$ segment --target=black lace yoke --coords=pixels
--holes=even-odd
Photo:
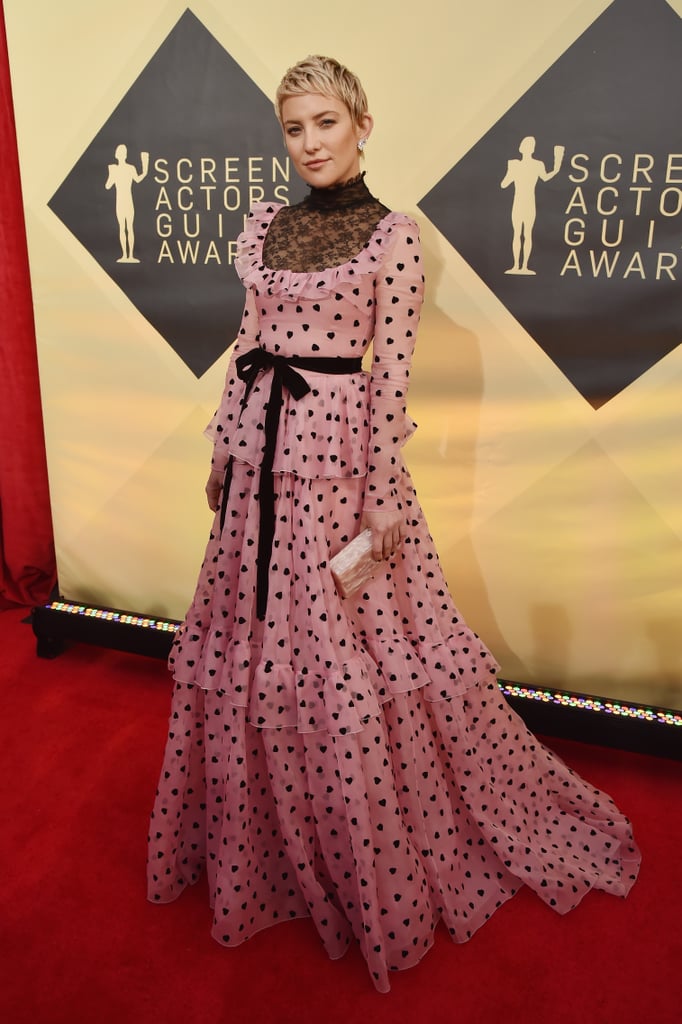
[[[361,175],[342,185],[326,189],[311,188],[310,194],[299,204],[279,210],[272,221],[265,240],[263,254],[264,264],[271,270],[290,270],[296,272],[318,272],[344,264],[359,253],[370,239],[378,223],[390,210],[372,196]]]

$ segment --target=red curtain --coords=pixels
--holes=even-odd
[[[32,304],[4,18],[4,12],[0,6],[0,151],[2,158],[0,177],[0,570],[0,608],[40,603],[48,597],[56,576],[39,385]]]

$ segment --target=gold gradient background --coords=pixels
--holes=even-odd
[[[329,7],[302,0],[260,0],[257,6],[195,0],[190,8],[266,94],[272,95],[283,70],[308,52],[332,53],[361,74],[377,124],[365,160],[370,188],[387,204],[417,217],[426,249],[428,294],[414,370],[410,410],[420,427],[406,452],[457,605],[494,650],[508,679],[681,708],[682,704],[682,346],[601,409],[594,411],[417,208],[417,202],[609,5],[601,0],[481,0],[476,4],[351,1]],[[69,598],[163,616],[182,618],[193,589],[210,521],[202,493],[210,454],[202,433],[221,392],[227,356],[198,381],[46,205],[51,196],[186,8],[185,0],[118,0],[115,5],[95,5],[89,0],[5,0],[35,309],[60,590]],[[682,15],[682,0],[670,0],[671,7]]]

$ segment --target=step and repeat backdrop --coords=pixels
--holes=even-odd
[[[682,708],[682,119],[682,0],[538,0],[410,3],[352,0],[330,9],[299,0],[241,5],[205,0],[120,0],[114,5],[94,5],[88,0],[4,0],[28,233],[60,590],[69,599],[181,619],[191,596],[210,522],[203,491],[211,451],[202,433],[218,401],[241,310],[242,291],[232,266],[236,238],[253,200],[298,201],[305,193],[289,165],[270,99],[285,68],[309,53],[329,53],[358,71],[377,124],[366,152],[367,183],[386,204],[417,217],[426,253],[427,300],[414,369],[410,411],[420,426],[406,451],[457,604],[498,655],[506,679]]]

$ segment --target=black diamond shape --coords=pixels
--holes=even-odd
[[[237,333],[245,293],[230,262],[230,247],[241,230],[252,199],[296,201],[306,192],[303,183],[288,179],[288,162],[271,102],[191,12],[185,12],[80,158],[48,205],[199,378],[231,344]],[[134,258],[140,262],[117,262],[124,252],[119,242],[116,203],[124,199],[131,194],[134,211]],[[135,180],[142,170],[141,153],[149,153],[149,171],[142,181]],[[127,147],[126,159],[117,160],[115,155],[119,146]],[[111,164],[116,182],[105,188]],[[123,247],[129,252],[127,231]]]
[[[682,156],[679,101],[682,94],[682,21],[664,0],[616,0],[421,201],[421,208],[586,399],[597,409],[682,342]],[[527,224],[533,217],[528,205],[535,198],[537,211],[529,266],[537,275],[512,274],[512,202],[518,197]],[[557,176],[544,181],[541,174],[555,169],[554,146],[566,147]],[[510,159],[512,183],[502,187]],[[535,140],[534,165],[529,162],[533,145],[529,137]],[[601,173],[602,157],[611,155]],[[528,152],[520,159],[520,143]],[[579,240],[582,220],[585,240]]]

